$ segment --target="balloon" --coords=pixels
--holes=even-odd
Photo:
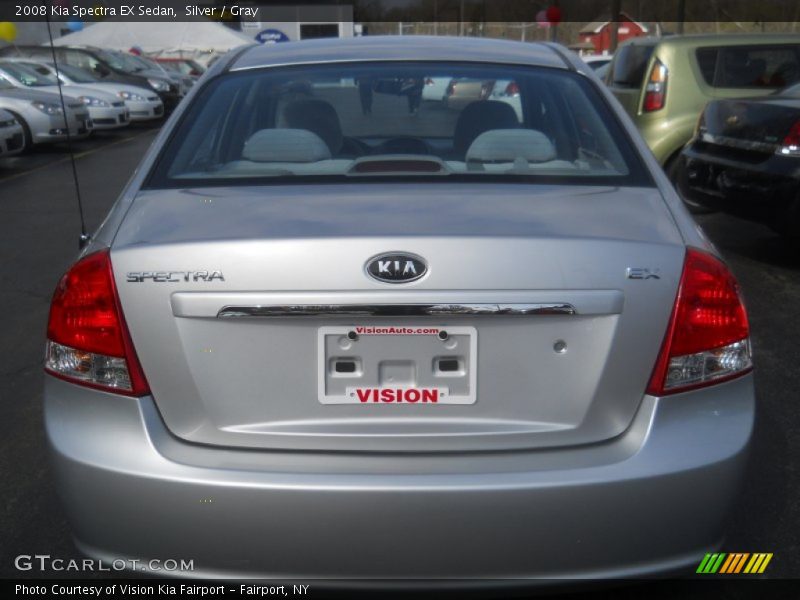
[[[81,20],[74,19],[67,22],[67,27],[70,31],[75,32],[81,31],[84,27],[84,24]]]
[[[548,22],[552,24],[557,24],[561,22],[562,16],[562,12],[559,6],[554,5],[546,8],[546,17]]]
[[[17,32],[15,24],[11,22],[0,22],[0,39],[9,42],[13,42],[17,36]]]

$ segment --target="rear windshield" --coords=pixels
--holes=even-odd
[[[647,64],[655,48],[653,45],[629,45],[620,47],[612,64],[611,80],[614,85],[629,87],[639,87],[643,81]]]
[[[376,177],[479,178],[562,180],[579,183],[633,184],[648,181],[626,135],[592,83],[576,73],[554,69],[462,64],[396,62],[260,69],[227,74],[210,82],[188,108],[148,179],[148,187],[178,187],[264,180],[311,181]]]
[[[780,88],[800,82],[800,44],[796,45],[754,46],[735,46],[723,48],[700,48],[696,52],[699,67],[706,84],[720,88]]]

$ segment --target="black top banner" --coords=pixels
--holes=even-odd
[[[303,20],[327,22],[339,18],[331,15],[348,15],[355,23],[418,22],[440,23],[445,22],[535,22],[544,15],[554,23],[579,22],[585,23],[608,21],[613,11],[618,7],[624,17],[641,22],[727,22],[747,24],[776,22],[797,24],[796,30],[800,36],[800,0],[719,0],[713,1],[661,0],[657,1],[625,0],[324,0],[293,2],[289,0],[264,1],[248,0],[1,0],[0,5],[0,22],[45,21],[80,21],[86,23],[108,19],[135,21],[190,21],[196,19],[208,19],[231,22],[247,20],[264,22],[283,19],[287,9],[303,7]]]

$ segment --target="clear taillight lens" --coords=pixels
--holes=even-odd
[[[688,248],[678,293],[664,342],[647,390],[651,395],[663,395],[719,382],[751,371],[752,365],[748,319],[736,280],[724,264],[714,256],[694,248]]]

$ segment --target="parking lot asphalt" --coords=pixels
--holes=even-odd
[[[79,223],[69,160],[59,149],[39,150],[32,155],[0,161],[0,316],[2,323],[0,352],[0,578],[26,576],[14,569],[13,558],[20,554],[47,554],[64,558],[79,557],[70,540],[69,529],[55,493],[41,424],[42,390],[42,355],[49,301],[56,282],[77,253]],[[733,511],[724,551],[769,552],[776,554],[766,574],[774,578],[800,577],[800,554],[797,547],[800,518],[800,474],[797,467],[800,456],[800,370],[797,366],[797,343],[800,338],[800,254],[798,246],[781,241],[769,229],[719,214],[698,216],[698,222],[727,258],[743,287],[750,314],[756,365],[756,386],[759,405],[751,458],[744,489]],[[158,130],[139,127],[102,135],[76,145],[76,157],[89,230],[96,228],[131,174]],[[660,587],[643,592],[652,597],[675,597]],[[616,597],[641,597],[642,590],[635,588]],[[49,577],[86,576],[72,573],[49,573]],[[738,598],[734,588],[718,597]],[[682,597],[701,597],[680,589]]]

